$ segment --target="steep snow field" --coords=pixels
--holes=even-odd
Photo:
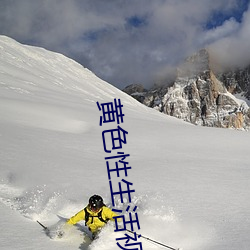
[[[123,151],[130,154],[128,161],[132,167],[125,180],[132,182],[135,192],[132,196],[132,205],[136,205],[141,228],[138,233],[172,247],[180,247],[184,250],[250,250],[250,158],[249,154],[250,136],[249,132],[193,126],[171,117],[166,116],[144,106],[114,87],[98,78],[91,72],[75,62],[61,55],[39,48],[22,45],[7,37],[0,36],[0,196],[1,228],[0,241],[0,249],[71,249],[108,250],[119,249],[114,238],[121,237],[121,233],[114,232],[112,223],[102,230],[99,238],[93,244],[84,233],[85,229],[83,223],[68,230],[62,239],[50,239],[36,222],[37,219],[53,229],[61,221],[57,215],[67,218],[75,214],[87,204],[89,196],[96,193],[103,196],[107,206],[112,205],[105,159],[108,154],[104,152],[102,140],[102,131],[117,128],[116,124],[104,124],[99,127],[100,111],[95,103],[113,102],[114,98],[120,98],[123,105],[124,122],[119,125],[128,132],[127,144],[123,146]],[[143,249],[163,249],[165,248],[141,238]],[[124,208],[129,203],[121,204],[116,200],[118,208]],[[112,177],[114,185],[121,179]]]

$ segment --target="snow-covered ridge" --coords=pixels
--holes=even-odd
[[[68,90],[75,93],[77,95],[85,94],[99,99],[103,99],[103,97],[112,98],[120,91],[111,85],[97,77],[90,71],[71,59],[68,58],[59,53],[51,52],[42,48],[24,45],[19,43],[14,40],[4,36],[0,36],[0,57],[1,63],[0,67],[1,77],[1,85],[14,91],[26,94],[33,94],[37,93],[40,86],[43,90],[48,89],[48,91],[52,91],[52,86],[57,91],[64,92]],[[12,75],[13,79],[7,77]],[[93,84],[93,79],[95,79],[95,84]]]
[[[13,119],[19,123],[42,128],[75,133],[79,133],[88,130],[88,121],[82,118],[76,117],[72,117],[75,111],[70,108],[76,105],[86,106],[91,102],[102,101],[122,97],[125,104],[132,109],[136,106],[144,108],[134,100],[113,86],[97,77],[90,71],[74,61],[58,53],[48,51],[42,48],[24,45],[19,43],[14,40],[4,36],[0,36],[0,74],[1,102],[0,111],[4,111],[8,107],[8,114],[2,115],[2,119],[12,120]],[[62,109],[56,105],[51,106],[50,104],[58,104],[63,105],[68,102],[68,107]],[[68,97],[69,95],[73,97],[71,101]],[[22,106],[22,112],[19,111]]]

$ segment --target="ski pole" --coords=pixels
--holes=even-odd
[[[43,227],[45,229],[43,230],[48,230],[48,228],[42,224],[42,223],[37,220],[37,223]]]
[[[139,236],[142,238],[143,238],[147,240],[155,243],[162,246],[172,250],[182,250],[179,248],[174,248],[166,245],[157,241],[151,239],[142,235]],[[138,234],[136,233],[127,229],[125,230],[131,233],[136,234],[138,236],[140,235]]]

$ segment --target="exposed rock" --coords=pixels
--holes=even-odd
[[[140,102],[144,102],[145,96],[145,95],[147,91],[143,86],[144,85],[138,84],[133,84],[129,85],[123,89],[124,92],[132,96],[137,100]]]
[[[249,100],[250,100],[250,66],[249,66],[244,69],[229,70],[225,72],[220,74],[218,72],[218,79],[224,83],[229,92],[234,94],[239,93],[243,93],[241,94]]]
[[[168,86],[156,87],[148,91],[144,90],[142,86],[135,88],[136,92],[129,93],[138,100],[148,106],[156,109],[168,115],[174,116],[197,125],[228,128],[243,129],[248,129],[250,126],[250,110],[246,102],[237,98],[232,94],[242,92],[245,97],[250,96],[249,86],[250,67],[246,70],[231,72],[215,75],[210,66],[209,54],[207,50],[203,49],[194,55],[188,58],[177,70],[177,76],[173,84],[169,88]]]

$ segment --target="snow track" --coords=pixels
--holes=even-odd
[[[62,239],[57,239],[57,230],[64,227],[65,219],[60,219],[55,215],[65,213],[72,216],[77,208],[82,205],[78,203],[73,203],[65,199],[62,193],[51,193],[48,187],[44,186],[40,187],[36,187],[27,191],[14,187],[9,184],[2,183],[0,186],[0,201],[12,210],[16,211],[22,216],[35,222],[36,220],[45,221],[46,225],[50,228],[50,233],[49,237],[56,241],[69,245],[75,245],[79,244],[79,249],[83,249],[100,250],[98,249],[108,250],[116,247],[116,242],[114,239],[123,236],[123,233],[114,233],[114,226],[111,222],[101,232],[98,239],[92,243],[89,238],[87,230],[82,222],[77,226],[68,229]],[[122,204],[117,199],[117,204],[120,204],[119,209],[125,210],[128,205],[132,207],[137,206],[139,209],[140,222],[141,230],[136,232],[153,239],[157,241],[166,243],[172,246],[176,246],[185,245],[189,249],[200,244],[204,244],[204,239],[200,241],[196,239],[198,234],[201,240],[203,235],[199,234],[199,230],[209,230],[200,224],[194,225],[189,225],[185,222],[180,220],[179,216],[174,212],[173,208],[165,206],[164,197],[162,194],[155,194],[154,196],[146,194],[142,196],[134,197],[131,204]],[[149,241],[142,239],[144,249],[162,249],[158,245]]]
[[[38,187],[34,188],[30,190],[24,190],[20,188],[17,188],[8,184],[0,184],[0,201],[7,206],[14,210],[18,211],[22,215],[27,218],[32,220],[36,220],[37,218],[44,219],[48,219],[50,215],[54,213],[58,208],[60,204],[61,195],[58,193],[46,193],[46,186]]]

